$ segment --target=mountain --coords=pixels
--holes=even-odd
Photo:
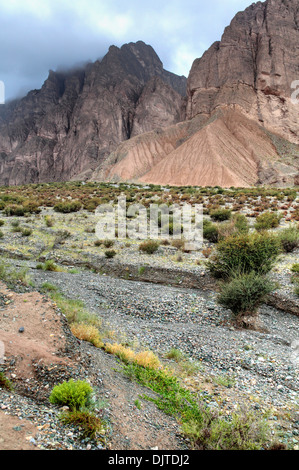
[[[163,65],[152,47],[140,42],[127,44],[119,48],[112,45],[104,58],[81,69],[67,72],[51,72],[41,90],[32,91],[22,100],[0,107],[0,185],[76,179],[81,180],[133,181],[156,184],[243,187],[260,184],[290,186],[299,183],[299,105],[292,98],[294,82],[299,79],[299,0],[268,0],[253,4],[244,11],[238,13],[224,32],[221,41],[216,42],[199,58],[193,62],[188,79],[164,70]]]
[[[193,64],[188,80],[188,107],[187,114],[190,119],[198,113],[209,116],[218,107],[230,105],[240,109],[249,117],[259,122],[272,132],[277,133],[294,143],[299,143],[299,136],[298,106],[291,103],[292,83],[299,78],[299,5],[297,0],[269,0],[264,3],[259,2],[254,4],[241,13],[238,13],[224,33],[220,42],[214,43],[201,59],[197,59]]]
[[[0,107],[0,185],[10,185],[38,182],[68,180],[85,171],[93,171],[122,141],[157,127],[169,126],[185,118],[186,78],[177,76],[163,69],[163,64],[151,46],[140,41],[136,43],[125,44],[120,49],[112,45],[104,58],[88,65],[84,69],[65,72],[50,72],[48,78],[40,90],[31,91],[25,98]]]
[[[105,167],[100,166],[93,174],[93,178],[137,180],[141,182],[181,185],[249,186],[255,184],[289,185],[298,184],[299,152],[299,123],[298,116],[299,104],[293,103],[291,98],[293,82],[299,79],[299,6],[297,0],[269,0],[263,3],[258,2],[236,15],[224,32],[220,42],[215,42],[201,58],[194,61],[188,79],[186,117],[185,123],[123,143],[109,158]]]

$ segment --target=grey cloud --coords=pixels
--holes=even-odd
[[[224,29],[235,14],[251,4],[251,0],[212,0],[208,2],[195,0],[174,0],[166,2],[155,0],[149,3],[133,0],[126,2],[122,0],[98,1],[65,0],[60,2],[51,0],[51,15],[43,17],[36,16],[31,12],[7,11],[0,0],[1,29],[0,34],[0,80],[5,82],[7,99],[26,93],[31,89],[40,88],[47,77],[49,69],[67,68],[81,62],[96,60],[104,55],[112,43],[119,46],[126,42],[141,40],[152,45],[161,59],[165,68],[173,72],[187,75],[194,59],[201,56],[206,48],[221,37]],[[178,70],[178,55],[180,48],[188,52],[185,70]],[[96,18],[100,20],[102,10],[112,28],[97,27]],[[117,31],[117,21],[114,29],[114,19],[121,21],[122,17],[129,20],[127,29],[125,23],[123,31]]]

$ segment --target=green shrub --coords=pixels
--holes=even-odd
[[[101,199],[99,198],[93,198],[89,200],[88,200],[83,203],[83,208],[88,211],[90,212],[94,212],[97,207],[101,204]]]
[[[5,221],[1,219],[0,220],[0,226],[3,226],[5,223]]]
[[[232,279],[229,283],[223,284],[221,291],[218,297],[218,302],[223,306],[231,310],[236,315],[242,313],[255,313],[258,307],[265,297],[267,295],[275,288],[275,284],[270,281],[265,277],[254,272],[249,272],[251,273],[241,275]]]
[[[11,222],[12,227],[17,228],[15,227],[19,227],[20,221],[16,219],[12,221]]]
[[[283,250],[287,253],[291,252],[299,246],[299,231],[297,227],[298,226],[292,225],[287,228],[283,229],[278,235]]]
[[[82,205],[80,201],[75,201],[65,201],[57,203],[54,207],[54,209],[56,212],[65,213],[77,212],[81,209]]]
[[[103,245],[107,248],[109,248],[113,246],[114,245],[114,241],[115,240],[107,239],[103,241]]]
[[[43,266],[43,270],[47,271],[51,271],[55,272],[59,269],[55,262],[52,260],[46,260]]]
[[[143,242],[139,246],[139,250],[144,252],[148,254],[152,254],[157,251],[160,245],[160,243],[156,241],[152,240],[151,240]]]
[[[78,380],[76,382],[72,379],[67,382],[64,382],[54,387],[49,398],[49,400],[52,404],[56,404],[62,406],[68,406],[72,410],[78,410],[90,407],[92,402],[93,390],[90,384],[85,381]]]
[[[105,257],[109,259],[110,259],[116,256],[117,252],[114,250],[106,250],[105,253]]]
[[[22,204],[23,205],[17,204],[11,204],[6,206],[4,210],[5,214],[8,216],[23,216],[27,213],[39,213],[42,211],[41,210],[38,203],[31,201],[27,201]]]
[[[192,421],[188,423],[183,423],[183,430],[190,440],[195,450],[245,450],[249,451],[266,449],[271,448],[270,431],[269,427],[264,419],[260,418],[249,411],[245,412],[240,410],[231,414],[231,420],[215,418],[213,415],[203,415],[201,419]]]
[[[10,391],[13,390],[13,387],[9,379],[5,376],[4,372],[0,371],[0,388],[2,388]]]
[[[21,231],[23,237],[29,237],[32,233],[32,229],[28,228],[22,228]]]
[[[25,212],[25,210],[23,206],[13,204],[5,207],[4,211],[7,216],[17,216],[19,217],[24,216]]]
[[[219,231],[217,225],[212,223],[212,222],[204,220],[203,225],[203,238],[207,240],[212,243],[217,243],[219,239]]]
[[[37,202],[30,200],[28,200],[23,203],[24,212],[27,213],[34,214],[32,213],[37,214],[41,212],[40,204]]]
[[[14,225],[11,231],[14,233],[18,233],[23,231],[22,230],[21,226],[17,225]]]
[[[161,227],[161,234],[166,235],[172,235],[176,236],[183,233],[183,229],[182,225],[178,223],[174,223],[174,222],[170,220],[169,223],[170,224],[166,224]]]
[[[266,212],[256,217],[255,229],[259,231],[278,227],[281,219],[281,215],[277,213],[273,212]]]
[[[4,237],[4,233],[0,230],[0,238],[3,238]]]
[[[292,265],[291,271],[295,273],[299,273],[299,263],[296,263]]]
[[[241,234],[241,233],[245,234],[249,232],[249,224],[247,219],[245,215],[243,214],[235,214],[233,217],[234,226],[235,226],[237,232]]]
[[[167,358],[170,359],[171,359],[177,362],[182,361],[185,357],[184,353],[182,351],[175,348],[171,348],[169,352],[166,355]]]
[[[47,227],[51,227],[53,226],[55,222],[53,218],[50,216],[45,216],[45,222]]]
[[[266,233],[255,233],[250,234],[233,235],[219,242],[217,246],[217,251],[213,260],[208,262],[208,267],[213,276],[217,278],[225,278],[229,277],[235,273],[248,273],[252,271],[262,274],[269,272],[272,268],[281,250],[279,239],[274,235]]]
[[[208,220],[203,220],[203,238],[213,243],[218,243],[218,241],[232,235],[245,234],[249,232],[249,224],[245,215],[241,214],[235,214],[225,223],[221,223],[215,224]]]
[[[210,216],[213,221],[217,221],[219,222],[223,221],[228,220],[231,218],[232,214],[231,210],[227,209],[216,209],[210,211]]]

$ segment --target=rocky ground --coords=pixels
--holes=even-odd
[[[258,312],[264,331],[237,330],[231,320],[230,312],[217,305],[214,291],[182,288],[120,279],[84,270],[77,272],[47,272],[30,268],[29,273],[35,287],[33,292],[19,294],[8,291],[2,286],[2,298],[1,335],[11,345],[6,353],[9,359],[8,375],[21,393],[15,394],[1,391],[1,414],[6,421],[12,415],[10,446],[54,449],[103,449],[187,449],[189,444],[182,437],[178,423],[155,408],[153,404],[143,401],[140,411],[134,403],[143,392],[142,388],[124,377],[115,358],[86,343],[78,343],[67,330],[61,331],[61,316],[45,296],[37,292],[45,282],[55,285],[66,297],[81,299],[88,309],[101,317],[104,327],[114,332],[115,338],[127,345],[155,351],[163,361],[167,363],[166,355],[172,347],[181,350],[198,366],[193,374],[184,376],[185,384],[199,393],[202,399],[212,407],[223,410],[229,415],[241,404],[256,412],[270,410],[270,424],[282,433],[282,441],[291,448],[297,448],[299,440],[298,389],[298,317],[264,304]],[[48,390],[56,381],[71,377],[89,377],[95,384],[102,404],[100,412],[108,419],[110,432],[99,442],[81,442],[78,432],[62,427],[58,420],[58,411],[47,403]],[[1,433],[2,447],[9,445],[7,432]],[[54,351],[67,349],[68,353],[57,358]],[[26,431],[25,440],[14,440]],[[29,262],[15,261],[18,266]],[[20,326],[25,328],[24,333],[19,333]],[[38,367],[39,361],[47,366]],[[36,397],[43,400],[37,405]],[[15,419],[19,419],[19,425],[15,425]]]

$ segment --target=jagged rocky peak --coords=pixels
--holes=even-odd
[[[82,172],[95,169],[122,142],[141,132],[166,125],[171,125],[184,118],[186,87],[187,80],[163,69],[163,65],[153,48],[141,41],[124,45],[120,48],[112,46],[103,58],[78,69],[66,71],[50,71],[47,79],[40,90],[34,90],[22,99],[1,107],[0,112],[0,184],[17,184],[46,181],[68,180]]]
[[[299,143],[298,136],[299,127],[298,112],[298,107],[293,104],[291,98],[293,82],[299,79],[298,47],[299,43],[299,7],[298,0],[268,0],[263,3],[255,3],[235,16],[231,23],[225,30],[220,42],[215,42],[202,57],[194,61],[188,80],[188,99],[187,114],[190,119],[198,114],[204,114],[208,116],[218,107],[225,106],[237,106],[249,116],[257,120],[270,130],[278,133],[295,143]]]

